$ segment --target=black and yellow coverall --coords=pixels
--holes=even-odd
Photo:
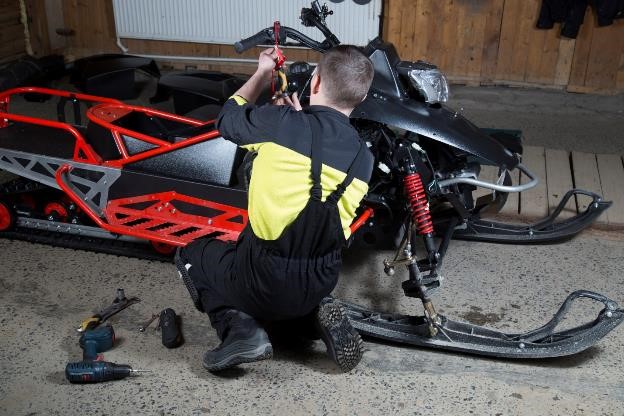
[[[184,249],[184,256],[192,265],[188,273],[199,295],[199,307],[208,313],[219,336],[223,335],[226,326],[222,318],[227,309],[240,310],[258,319],[271,320],[293,319],[310,313],[335,287],[341,263],[341,249],[350,234],[350,226],[360,202],[367,191],[374,158],[345,115],[329,107],[313,105],[299,112],[288,106],[257,106],[246,102],[242,97],[234,96],[225,105],[218,118],[217,127],[224,138],[258,153],[254,161],[248,196],[248,224],[235,244],[228,244],[215,239],[204,239],[192,243]]]

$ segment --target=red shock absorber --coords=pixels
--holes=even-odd
[[[417,173],[412,173],[405,176],[404,181],[404,185],[406,194],[411,207],[413,221],[417,226],[419,233],[422,235],[432,234],[434,230],[430,213],[427,199],[422,181],[420,175]]]

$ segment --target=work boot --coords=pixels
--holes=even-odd
[[[200,312],[205,312],[198,292],[191,278],[189,272],[192,266],[190,262],[184,258],[183,248],[178,247],[175,254],[174,258],[174,262],[176,267],[178,271],[179,276],[184,283],[188,291],[195,306]]]
[[[228,329],[220,345],[204,354],[203,360],[203,364],[206,369],[212,372],[223,370],[244,363],[254,362],[271,358],[273,353],[273,349],[268,336],[264,329],[260,327],[254,318],[240,311],[231,310],[225,319],[229,320],[228,324]]]
[[[327,348],[327,352],[330,357],[340,368],[344,372],[348,372],[357,366],[363,355],[363,342],[360,335],[351,325],[349,321],[344,308],[338,301],[331,297],[326,297],[321,302],[316,312],[316,326],[319,333]]]

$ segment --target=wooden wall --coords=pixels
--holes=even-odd
[[[384,0],[383,38],[395,44],[403,60],[427,60],[436,64],[455,82],[476,85],[505,85],[556,88],[577,92],[615,93],[624,91],[624,18],[612,26],[599,28],[589,8],[577,40],[566,39],[559,36],[559,24],[550,30],[539,30],[534,27],[542,0]],[[62,19],[65,30],[74,34],[67,37],[65,52],[71,58],[106,52],[120,52],[116,45],[114,21],[111,0],[54,0],[62,3]],[[122,39],[130,53],[143,54],[215,57],[254,58],[259,53],[256,49],[241,55],[236,54],[231,45],[226,45]],[[187,62],[172,62],[174,66],[183,68],[187,66],[236,72],[251,72],[254,64],[217,64],[191,60]],[[303,50],[291,49],[286,52],[289,60],[317,60],[319,55]],[[53,0],[26,0],[37,2]]]
[[[21,21],[20,3],[16,0],[0,0],[0,63],[8,62],[16,59],[26,54],[26,48],[24,27]]]
[[[588,8],[585,21],[576,40],[559,37],[560,24],[549,30],[541,30],[534,28],[542,0],[385,0],[383,35],[385,39],[395,44],[402,58],[408,60],[424,59],[437,64],[453,81],[474,84],[494,84],[564,88],[570,91],[611,93],[624,90],[624,21],[620,20],[611,26],[598,28],[593,12]]]

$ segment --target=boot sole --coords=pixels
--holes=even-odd
[[[255,362],[272,358],[273,352],[272,346],[270,342],[257,346],[253,349],[249,349],[250,345],[244,341],[240,341],[232,344],[220,352],[226,355],[223,359],[217,362],[208,362],[205,357],[202,364],[207,370],[212,372],[224,370],[240,364]]]
[[[179,275],[188,291],[190,295],[194,305],[199,312],[204,312],[203,306],[200,299],[199,295],[190,277],[183,261],[180,255],[180,247],[176,251],[174,258],[174,263],[177,269]]]
[[[343,306],[335,301],[332,301],[327,303],[320,305],[317,314],[317,322],[321,336],[327,347],[327,350],[330,356],[337,364],[343,372],[348,372],[358,365],[363,355],[363,342],[361,337],[357,331],[351,326]]]

